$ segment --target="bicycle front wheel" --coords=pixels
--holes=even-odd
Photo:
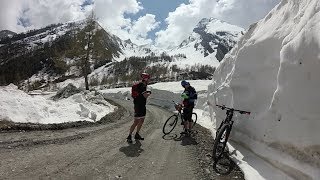
[[[175,115],[170,116],[166,121],[163,127],[163,133],[166,135],[172,132],[176,125],[178,120],[178,115],[174,114]]]
[[[229,132],[230,126],[228,124],[224,124],[221,128],[216,137],[214,143],[213,149],[213,153],[212,157],[214,158],[214,161],[218,160],[221,156],[223,153],[226,146],[226,145],[230,131]]]

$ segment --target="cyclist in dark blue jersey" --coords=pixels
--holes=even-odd
[[[182,132],[182,134],[186,134],[190,133],[190,131],[192,123],[192,117],[193,109],[195,105],[195,101],[197,98],[197,93],[194,87],[191,86],[190,83],[184,80],[182,82],[181,80],[181,85],[185,88],[184,91],[181,95],[181,96],[183,99],[183,114],[184,122],[185,132]]]

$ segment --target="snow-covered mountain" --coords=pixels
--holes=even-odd
[[[141,45],[140,46],[133,43],[130,39],[124,40],[117,38],[117,41],[119,46],[121,50],[119,57],[114,57],[115,60],[119,62],[120,61],[124,60],[125,58],[129,58],[134,56],[137,57],[156,56],[160,56],[161,54],[162,53],[166,51],[161,49],[160,49],[151,44]]]
[[[132,75],[133,72],[142,71],[148,67],[152,69],[152,73],[162,79],[177,77],[177,74],[183,74],[184,78],[190,78],[194,79],[198,77],[207,78],[212,75],[214,68],[219,65],[219,62],[224,56],[234,45],[241,35],[243,29],[214,18],[206,19],[201,20],[194,29],[192,34],[177,47],[167,50],[161,49],[149,44],[139,46],[131,42],[131,39],[123,40],[116,36],[107,32],[96,21],[92,47],[90,54],[90,68],[96,78],[101,81],[107,77],[114,79],[109,80],[104,80],[110,83],[117,83],[119,79],[132,79],[137,75]],[[80,65],[86,55],[87,42],[86,37],[87,21],[83,20],[78,22],[72,22],[61,24],[53,24],[46,27],[14,35],[0,40],[0,84],[5,85],[14,82],[19,82],[24,81],[24,84],[35,83],[39,86],[45,86],[49,83],[56,83],[71,78],[80,77],[82,69]],[[141,64],[135,67],[131,61],[143,61],[135,64]],[[120,74],[115,69],[122,70]],[[120,68],[119,64],[125,68]],[[123,74],[125,72],[130,74]]]
[[[248,31],[232,51],[224,59],[215,72],[213,82],[209,87],[209,104],[224,104],[239,109],[250,111],[253,113],[249,116],[236,114],[232,139],[244,145],[295,179],[320,179],[320,113],[319,109],[320,103],[320,22],[320,0],[282,0],[266,17],[255,24],[251,25]],[[212,107],[217,117],[225,117],[225,111]],[[221,122],[219,118],[217,124]]]
[[[16,33],[8,30],[4,30],[0,31],[0,40],[5,38],[9,38],[13,37]]]
[[[119,61],[132,56],[142,57],[149,56],[158,56],[164,53],[171,56],[179,55],[184,55],[184,57],[179,56],[175,58],[171,64],[175,64],[180,67],[191,66],[196,64],[209,65],[215,67],[219,65],[219,63],[223,58],[225,54],[229,52],[243,34],[245,31],[243,28],[233,25],[215,18],[203,18],[196,26],[193,31],[179,46],[168,49],[161,49],[152,45],[146,45],[140,46],[136,45],[129,40],[119,41],[119,44],[122,50],[122,54],[115,60]]]
[[[217,61],[221,61],[226,53],[228,53],[234,46],[245,31],[243,28],[233,25],[215,18],[203,18],[197,25],[193,30],[192,34],[186,39],[177,47],[171,50],[169,54],[173,53],[177,53],[186,54],[187,58],[194,59],[201,61],[201,60],[205,61],[210,64],[217,64]]]

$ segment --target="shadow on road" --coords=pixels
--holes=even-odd
[[[161,137],[165,140],[168,140],[181,141],[181,145],[183,146],[192,145],[197,145],[198,143],[194,137],[190,136],[181,135],[180,133],[179,137],[177,134],[173,133],[172,134],[164,135]]]
[[[189,136],[190,137],[182,136],[181,139],[181,144],[182,146],[193,145],[197,145],[198,143],[194,138]]]
[[[164,135],[161,137],[165,140],[173,140],[177,138],[179,136],[176,134],[167,134],[169,135]]]
[[[141,144],[142,145],[140,141],[136,140],[134,144],[131,143],[126,146],[120,148],[119,151],[124,153],[127,157],[136,157],[140,156],[143,151],[145,151],[141,148]]]

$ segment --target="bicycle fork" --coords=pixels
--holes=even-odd
[[[227,128],[227,129],[223,135],[222,138],[223,139],[224,139],[227,143],[230,136],[231,130],[234,122],[232,121],[228,124],[229,128]]]

